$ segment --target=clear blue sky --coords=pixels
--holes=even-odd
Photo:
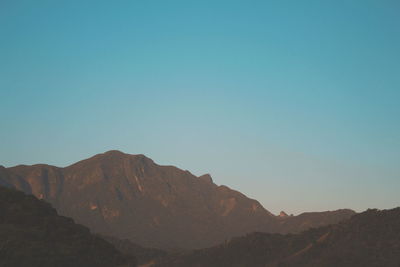
[[[131,154],[143,153],[161,164],[172,164],[197,174],[211,173],[216,184],[225,184],[259,200],[266,208],[275,213],[282,210],[292,213],[314,210],[327,210],[347,207],[360,211],[369,207],[390,208],[400,205],[400,4],[397,0],[321,1],[152,1],[33,1],[1,0],[0,9],[0,164],[6,166],[22,164],[46,163],[65,166],[94,154],[115,148]]]

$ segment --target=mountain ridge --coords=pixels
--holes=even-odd
[[[133,155],[114,150],[89,157],[63,168],[45,164],[23,165],[0,169],[0,183],[16,188],[50,202],[62,215],[69,216],[98,233],[123,239],[127,238],[142,246],[166,249],[185,249],[200,248],[214,245],[226,239],[256,231],[269,232],[286,231],[282,222],[277,223],[276,216],[269,212],[256,200],[248,198],[243,194],[223,185],[216,185],[209,174],[198,177],[187,171],[171,166],[158,165],[151,159],[142,154]],[[315,223],[309,223],[310,228]]]
[[[244,267],[248,266],[257,267],[343,267],[397,267],[400,263],[400,207],[388,210],[369,209],[337,224],[310,229],[298,234],[289,234],[285,235],[264,233],[252,233],[245,236],[234,238],[222,244],[213,247],[180,254],[172,254],[158,261],[153,267]]]

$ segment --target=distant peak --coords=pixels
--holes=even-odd
[[[279,217],[288,217],[288,214],[286,212],[282,211],[281,211],[279,215]]]
[[[126,154],[120,151],[116,150],[111,150],[106,152],[97,154],[92,157],[91,159],[104,160],[116,159],[120,159],[124,158],[128,156],[128,154]]]
[[[201,176],[198,178],[209,183],[213,183],[213,182],[212,178],[210,174],[205,174]]]
[[[96,156],[114,157],[120,157],[118,158],[125,157],[133,157],[141,159],[149,159],[149,158],[142,154],[128,154],[118,150],[112,150],[105,152],[101,154],[96,155]]]
[[[122,152],[118,150],[112,150],[108,151],[105,151],[107,152],[97,154],[87,159],[80,161],[69,166],[67,167],[70,167],[75,166],[73,167],[81,166],[85,164],[95,164],[100,163],[105,164],[109,164],[113,165],[116,161],[117,162],[125,160],[132,160],[138,162],[136,163],[149,164],[154,164],[154,162],[149,158],[142,154],[129,154]]]
[[[104,155],[126,155],[126,154],[118,150],[109,150],[111,151],[107,151],[102,154]]]

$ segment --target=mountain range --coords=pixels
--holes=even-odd
[[[214,247],[185,253],[170,255],[152,266],[167,267],[287,267],[400,267],[400,207],[390,210],[371,210],[355,215],[349,219],[337,224],[308,230],[298,234],[286,234],[253,233],[245,236],[232,239]]]
[[[199,177],[173,166],[162,166],[143,155],[132,155],[113,150],[92,157],[63,168],[42,164],[29,166],[23,165],[7,168],[0,166],[0,185],[14,188],[35,196],[52,204],[61,215],[71,217],[78,223],[86,226],[96,233],[121,239],[127,239],[142,246],[177,251],[203,248],[214,246],[230,238],[254,232],[283,233],[297,233],[311,228],[336,223],[349,218],[356,213],[351,210],[340,210],[328,212],[304,213],[298,216],[274,215],[263,207],[258,201],[251,199],[241,193],[223,185],[217,186],[208,173]]]

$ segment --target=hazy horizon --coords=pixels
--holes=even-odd
[[[399,1],[311,1],[306,5],[298,1],[274,1],[249,3],[242,1],[205,1],[198,3],[153,1],[140,3],[99,1],[82,3],[78,1],[59,2],[1,1],[0,6],[0,115],[2,126],[0,133],[0,165],[9,166],[41,163],[64,166],[108,150],[116,149],[131,154],[144,154],[160,165],[173,165],[199,175],[210,172],[216,184],[224,184],[257,200],[268,210],[276,214],[282,210],[292,213],[350,208],[360,212],[370,207],[384,209],[399,206],[398,190],[400,186],[400,34]]]

